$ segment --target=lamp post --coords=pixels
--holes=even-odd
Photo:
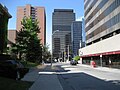
[[[70,59],[69,59],[71,52],[70,54],[71,47],[70,43],[68,46],[67,44],[67,49],[68,57],[68,61],[70,61]]]
[[[102,68],[102,55],[100,55],[100,60],[101,66]]]
[[[68,62],[69,60],[69,44],[68,46]]]
[[[52,68],[52,64],[53,52],[51,48],[51,50],[51,66]],[[59,30],[56,30],[52,33],[52,37],[55,33],[58,32],[59,32]],[[53,36],[52,38],[52,42],[53,40]]]

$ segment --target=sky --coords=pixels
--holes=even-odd
[[[81,19],[84,15],[84,0],[0,0],[0,3],[4,4],[8,9],[8,11],[12,16],[12,17],[9,21],[8,25],[8,29],[16,29],[16,20],[17,6],[25,6],[27,4],[31,4],[33,6],[40,6],[45,7],[46,15],[46,42],[49,46],[51,51],[51,40],[52,36],[51,38],[52,32],[52,14],[54,11],[54,9],[73,9],[76,14],[76,19],[77,21],[81,20]]]

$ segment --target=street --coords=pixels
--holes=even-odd
[[[89,66],[85,65],[82,65],[78,64],[77,66],[73,66],[68,63],[54,63],[52,68],[50,68],[50,64],[46,64],[46,67],[35,71],[38,72],[34,74],[34,77],[32,73],[32,77],[36,78],[35,81],[35,83],[31,86],[30,90],[120,90],[120,70],[113,72],[116,70],[112,69],[106,70],[101,70],[105,68],[93,68]],[[23,80],[25,80],[24,78]],[[35,75],[36,74],[38,75]]]
[[[115,73],[99,70],[88,67],[80,66],[76,65],[78,66],[64,65],[62,65],[62,68],[63,66],[65,70],[69,70],[69,71],[65,73],[61,73],[61,74],[57,76],[61,79],[58,80],[60,80],[63,87],[63,90],[120,90],[120,73]],[[66,86],[72,87],[70,88],[72,89],[67,89],[67,87]],[[64,80],[61,80],[62,79]]]

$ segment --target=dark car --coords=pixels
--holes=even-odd
[[[72,65],[77,65],[77,61],[75,60],[71,60],[70,63]]]
[[[29,69],[24,67],[23,64],[22,64],[19,62],[15,60],[0,60],[0,76],[2,76],[14,79],[18,80],[24,77],[24,76],[29,70]]]

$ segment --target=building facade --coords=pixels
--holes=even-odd
[[[84,0],[85,18],[85,22],[86,40],[86,47],[79,50],[81,56],[82,56],[85,63],[90,63],[90,60],[96,60],[96,63],[99,65],[109,65],[109,61],[112,62],[112,63],[115,67],[120,65],[120,41],[119,43],[120,35],[120,0]]]
[[[82,37],[83,47],[87,46],[86,45],[86,41],[85,28],[85,21],[83,17],[82,20]]]
[[[59,57],[66,57],[66,54],[68,45],[72,44],[71,43],[71,25],[74,20],[75,22],[75,14],[72,9],[55,9],[52,15],[52,48],[53,56],[58,58]]]
[[[37,19],[38,23],[39,21],[38,25],[40,29],[40,33],[38,33],[38,36],[41,40],[42,45],[45,45],[46,43],[46,19],[45,8],[43,7],[34,6],[34,7],[28,4],[25,6],[19,6],[17,9],[17,21],[16,28],[18,32],[21,28],[21,20],[25,17],[30,17],[34,20],[35,19]]]
[[[17,31],[15,30],[8,30],[8,41],[11,43],[16,43],[16,41],[15,38],[16,40]]]
[[[73,56],[79,55],[78,54],[79,49],[83,46],[80,46],[80,42],[82,45],[82,21],[74,21],[72,24],[71,28],[71,32],[72,44],[72,50]]]
[[[8,29],[8,34],[7,34],[8,36],[7,41],[8,39],[7,44],[7,48],[11,48],[12,45],[16,43],[17,30],[11,29],[9,31]]]
[[[9,18],[13,17],[9,14],[8,10],[4,5],[0,4],[0,54],[6,51],[7,45],[7,35],[8,27],[7,29],[8,25],[8,22]]]

